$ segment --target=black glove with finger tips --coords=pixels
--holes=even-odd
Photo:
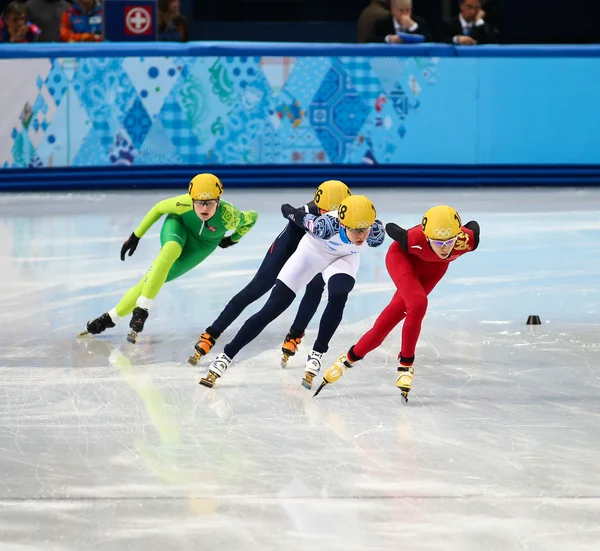
[[[122,247],[120,256],[122,261],[126,260],[125,259],[125,254],[129,251],[128,256],[132,256],[136,249],[140,240],[140,238],[136,236],[134,232],[132,232],[131,236],[125,241]]]
[[[237,244],[237,241],[232,241],[231,236],[227,236],[222,238],[218,245],[221,248],[227,248],[233,245]]]

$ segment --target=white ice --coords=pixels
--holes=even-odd
[[[328,386],[317,399],[300,386],[304,358],[315,337],[322,307],[308,330],[301,351],[284,371],[279,366],[279,350],[299,300],[246,348],[212,391],[197,384],[213,354],[198,369],[185,364],[198,334],[211,323],[232,296],[250,280],[269,245],[285,223],[278,211],[282,201],[298,205],[310,199],[310,190],[227,191],[226,198],[238,206],[260,211],[259,224],[234,248],[218,251],[196,270],[163,287],[137,345],[126,344],[127,320],[98,338],[75,340],[86,321],[110,309],[128,287],[138,280],[158,250],[159,224],[144,237],[134,256],[121,263],[119,247],[151,205],[176,191],[78,194],[0,194],[0,550],[226,550],[522,550],[600,550],[600,254],[600,189],[478,190],[362,190],[374,200],[380,219],[409,227],[433,204],[453,204],[465,221],[476,218],[482,227],[481,248],[455,262],[431,298],[417,353],[416,378],[408,407],[402,404],[394,382],[401,328],[336,384]],[[364,253],[357,283],[324,363],[331,363],[366,331],[394,292],[383,262],[389,243]],[[251,306],[217,342],[218,353],[247,317],[263,303]],[[540,315],[542,326],[525,326],[529,314]]]

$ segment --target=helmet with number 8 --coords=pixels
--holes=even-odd
[[[456,236],[460,233],[462,225],[461,219],[456,210],[449,206],[445,205],[439,205],[431,208],[424,214],[421,225],[426,238],[437,240],[447,240]]]
[[[189,185],[189,194],[194,201],[209,200],[215,200],[219,198],[223,192],[223,186],[219,178],[212,174],[208,173],[203,173],[195,176],[191,181]]]
[[[353,195],[343,200],[340,205],[338,211],[338,217],[343,226],[352,229],[362,229],[370,227],[374,223],[376,216],[376,211],[374,206],[370,200],[364,195]]]
[[[315,193],[314,201],[318,208],[327,212],[337,210],[341,202],[347,197],[351,196],[351,192],[347,185],[341,181],[337,180],[328,180],[319,185]]]

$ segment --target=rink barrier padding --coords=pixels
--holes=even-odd
[[[341,56],[416,57],[453,57],[476,58],[501,57],[532,58],[571,58],[600,57],[600,46],[590,45],[485,45],[476,48],[434,43],[426,44],[403,44],[401,56],[396,46],[384,44],[290,43],[256,42],[230,42],[208,41],[206,42],[173,43],[163,42],[133,43],[74,43],[20,44],[17,48],[9,44],[0,44],[0,59],[59,58],[95,58],[165,56],[273,56],[324,57]]]
[[[600,111],[596,95],[600,85],[600,46],[483,46],[472,48],[441,44],[386,45],[213,42],[171,43],[137,43],[0,45],[0,79],[11,84],[3,87],[3,116],[0,120],[0,190],[175,187],[198,171],[214,171],[233,186],[311,186],[327,178],[341,178],[356,186],[521,185],[599,185]]]
[[[214,172],[220,177],[227,188],[313,187],[322,181],[329,179],[341,179],[351,186],[370,187],[481,186],[573,186],[600,185],[600,166],[572,166],[566,165],[534,166],[528,165],[516,166],[381,166],[373,167],[340,165],[336,166],[324,165],[294,167],[264,166],[216,166],[137,167],[51,168],[30,170],[8,169],[0,171],[0,191],[100,190],[174,188],[181,189],[186,186],[193,175],[202,172]]]

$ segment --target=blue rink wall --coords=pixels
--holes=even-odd
[[[0,121],[0,189],[116,188],[181,186],[195,171],[209,170],[219,174],[229,186],[310,185],[327,178],[342,178],[354,185],[567,185],[600,184],[600,104],[600,47],[555,46],[458,48],[444,45],[410,46],[312,44],[208,43],[135,45],[117,43],[97,45],[0,45],[3,116]]]

